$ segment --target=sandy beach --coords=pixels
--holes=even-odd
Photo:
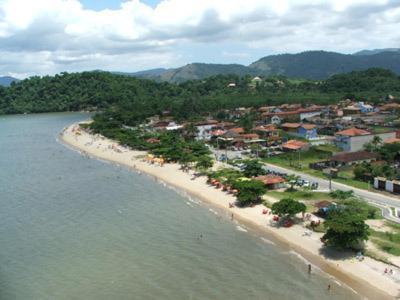
[[[314,233],[310,236],[304,235],[305,229],[302,225],[297,225],[290,228],[276,228],[270,224],[271,215],[266,215],[262,213],[264,206],[260,205],[250,208],[229,208],[229,204],[235,201],[234,197],[220,190],[207,185],[205,176],[192,180],[192,174],[183,172],[178,164],[166,164],[162,167],[158,165],[150,164],[143,160],[147,152],[134,151],[118,146],[116,142],[100,136],[93,136],[82,130],[77,134],[78,124],[73,124],[65,129],[60,135],[61,141],[80,151],[84,155],[91,156],[126,166],[137,172],[142,172],[155,177],[160,180],[210,204],[226,211],[229,216],[233,215],[234,219],[259,232],[267,237],[280,246],[293,250],[299,254],[313,265],[334,277],[339,281],[347,285],[361,295],[369,299],[397,299],[400,295],[400,269],[385,264],[367,257],[361,262],[354,258],[354,254],[350,256],[345,254],[333,253],[325,254],[320,240],[321,234]],[[394,275],[384,274],[386,268],[394,270]],[[305,265],[305,273],[308,270]]]

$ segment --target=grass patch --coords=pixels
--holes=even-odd
[[[330,193],[317,192],[298,190],[294,190],[296,191],[286,191],[282,192],[276,191],[268,191],[267,194],[268,195],[274,198],[280,199],[287,198],[291,198],[295,200],[315,200],[319,201],[324,200],[333,201],[332,197],[328,194]]]
[[[385,225],[391,228],[397,232],[400,233],[400,224],[387,220],[385,221]]]
[[[370,240],[375,244],[383,251],[396,256],[400,256],[400,233],[398,232],[394,233],[390,232],[381,232],[370,229]]]
[[[279,166],[289,169],[302,172],[310,175],[328,180],[328,176],[321,171],[312,169],[309,168],[309,164],[324,160],[329,158],[330,156],[319,155],[315,156],[308,151],[300,154],[300,161],[299,158],[298,153],[287,153],[272,157],[268,158],[264,158],[263,161],[267,163]],[[333,178],[332,181],[340,183],[360,189],[369,190],[371,186],[368,182],[365,182],[354,179],[354,175],[352,170],[347,170],[339,173],[337,178]]]

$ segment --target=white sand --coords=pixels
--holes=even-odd
[[[234,197],[220,190],[207,185],[205,176],[193,180],[191,175],[180,170],[180,166],[176,164],[167,164],[162,167],[149,164],[140,158],[146,156],[145,152],[127,150],[121,147],[114,141],[101,137],[95,137],[83,131],[76,135],[77,125],[71,125],[60,135],[63,141],[73,147],[80,150],[83,154],[125,165],[139,172],[144,172],[180,189],[202,200],[227,210],[229,214],[233,213],[235,219],[261,230],[274,238],[280,245],[290,248],[298,253],[311,263],[349,286],[362,295],[370,299],[393,299],[400,295],[400,269],[395,268],[367,257],[361,262],[353,258],[345,258],[345,255],[334,254],[335,258],[327,258],[319,252],[324,248],[320,240],[321,234],[314,233],[310,236],[304,236],[305,229],[300,224],[289,228],[277,228],[270,225],[270,216],[263,215],[262,211],[265,207],[261,205],[251,208],[229,208],[229,204],[235,201]],[[385,268],[394,270],[394,275],[384,275]]]

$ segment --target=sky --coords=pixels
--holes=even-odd
[[[0,74],[23,78],[34,75],[51,75],[62,72],[75,72],[87,70],[100,70],[130,72],[162,67],[171,68],[194,62],[215,63],[238,63],[247,65],[267,55],[315,50],[337,51],[343,53],[353,53],[362,49],[393,48],[400,47],[400,0],[187,0],[0,0]]]

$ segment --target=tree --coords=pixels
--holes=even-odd
[[[340,207],[330,211],[324,225],[327,230],[325,234],[321,239],[324,244],[328,246],[331,246],[343,249],[357,249],[361,248],[364,241],[368,240],[369,232],[369,226],[365,224],[366,218],[364,214],[354,211],[349,207]]]
[[[243,174],[247,177],[256,177],[262,175],[264,175],[266,172],[263,167],[263,164],[258,160],[248,160],[244,161],[245,168],[244,166]]]
[[[196,162],[196,168],[202,170],[206,170],[212,168],[214,163],[213,160],[210,156],[204,155],[199,157]]]
[[[260,197],[266,193],[266,189],[265,185],[261,182],[257,180],[242,180],[238,179],[234,184],[234,188],[238,190],[237,199],[241,206],[245,206],[260,201]]]
[[[183,130],[183,134],[186,138],[193,139],[196,137],[199,131],[195,124],[191,122],[185,126]]]
[[[330,196],[335,199],[344,200],[349,198],[354,197],[354,191],[352,190],[346,191],[340,190],[336,190],[329,193]]]
[[[290,189],[288,190],[293,191],[294,191],[294,186],[300,178],[300,176],[293,174],[289,174],[291,175],[288,175],[286,179],[287,179],[287,181],[290,185]]]
[[[371,152],[377,152],[380,148],[382,144],[382,140],[381,137],[377,136],[374,136],[372,140],[370,142],[365,144],[364,147],[365,150]]]
[[[272,211],[273,213],[278,215],[281,217],[288,217],[290,218],[299,213],[304,213],[306,210],[306,205],[302,203],[291,198],[284,198],[277,202],[272,205]]]

